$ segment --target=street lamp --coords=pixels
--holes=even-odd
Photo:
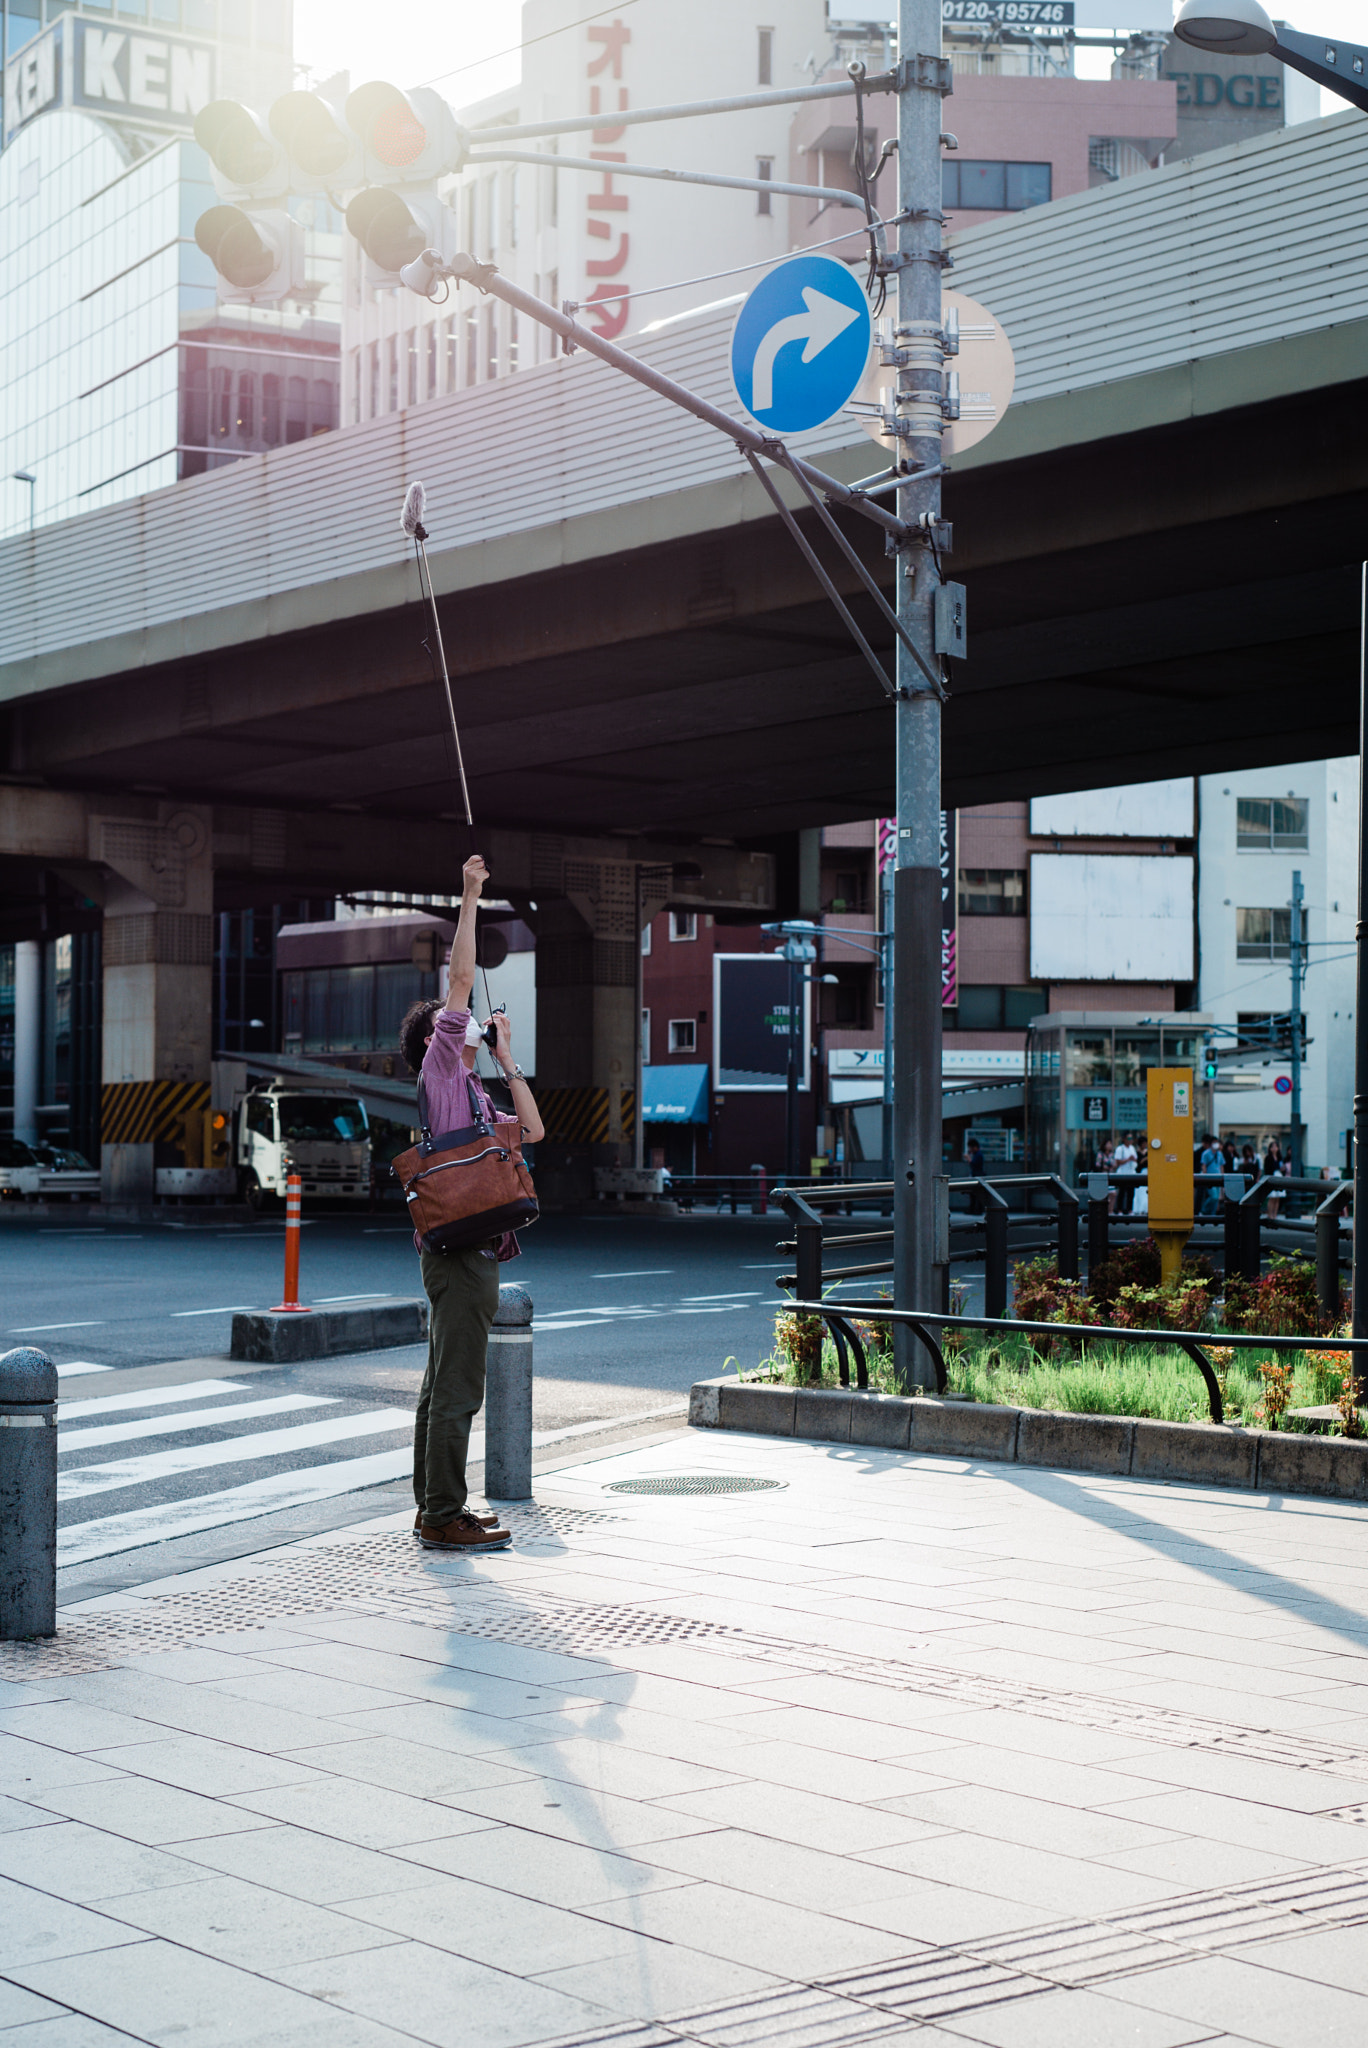
[[[36,477],[33,473],[24,470],[12,473],[12,480],[19,481],[28,485],[29,489],[29,530],[31,534],[34,530],[35,519]]]
[[[1192,46],[1212,53],[1233,56],[1274,56],[1279,62],[1339,94],[1361,110],[1368,111],[1368,48],[1346,43],[1337,38],[1306,36],[1272,20],[1258,0],[1186,0],[1174,23],[1175,36]]]
[[[892,1173],[893,1028],[890,954],[894,936],[892,931],[874,932],[819,925],[810,920],[791,920],[762,926],[762,933],[791,940],[814,940],[819,937],[834,937],[857,950],[866,952],[879,962],[885,978],[884,1001],[885,1023],[882,1086],[882,1145],[884,1170]]]

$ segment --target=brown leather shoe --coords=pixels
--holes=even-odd
[[[496,1528],[500,1526],[497,1515],[490,1511],[467,1509],[463,1511],[485,1528]],[[416,1513],[413,1528],[413,1536],[420,1539],[423,1521],[423,1515],[421,1510]]]
[[[498,1527],[488,1528],[472,1514],[464,1511],[442,1526],[424,1522],[420,1529],[420,1541],[424,1547],[450,1551],[481,1551],[507,1548],[511,1543],[511,1532]]]

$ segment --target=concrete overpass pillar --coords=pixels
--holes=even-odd
[[[537,1100],[548,1134],[538,1150],[538,1190],[550,1207],[592,1196],[594,1165],[630,1163],[635,1113],[635,1021],[638,947],[636,863],[565,859],[565,896],[539,900],[536,921],[537,1049]]]
[[[212,1021],[213,871],[210,811],[163,803],[139,817],[90,815],[90,856],[106,869],[103,936],[101,1147],[102,1194],[106,1201],[145,1203],[154,1199],[156,1167],[204,1164],[204,1120],[209,1104]]]
[[[41,1022],[41,945],[35,940],[19,940],[15,947],[14,1015],[13,1136],[27,1143],[35,1143],[39,1135],[37,1112],[40,1082]]]

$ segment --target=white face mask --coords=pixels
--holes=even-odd
[[[464,1044],[469,1048],[478,1048],[483,1041],[483,1030],[472,1013],[466,1028]]]

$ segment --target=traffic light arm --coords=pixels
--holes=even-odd
[[[601,177],[606,170],[613,178],[632,177],[736,189],[804,198],[850,207],[864,214],[864,201],[860,195],[846,188],[832,188],[641,165],[634,163],[605,163],[602,158],[569,156],[558,153],[498,148],[471,152],[466,163],[472,168],[482,163],[509,162],[545,167],[554,170],[580,169]]]
[[[470,132],[469,139],[474,145],[493,137],[515,141],[553,135],[619,127],[735,111],[747,111],[780,105],[853,96],[857,88],[853,81],[843,80],[796,88],[654,108],[602,112],[582,117],[571,117]],[[893,74],[884,74],[862,81],[864,93],[893,93],[897,88]]]
[[[509,305],[515,311],[555,332],[563,341],[592,354],[724,434],[744,453],[780,463],[805,479],[831,503],[838,503],[864,516],[896,538],[904,538],[910,531],[902,521],[846,484],[794,456],[781,441],[738,420],[502,276],[493,265],[482,263],[467,253],[458,254],[447,264],[429,249],[422,260],[432,278],[466,282]]]
[[[1280,23],[1275,25],[1277,37],[1271,53],[1286,66],[1330,89],[1362,111],[1368,112],[1368,48],[1349,44],[1336,37],[1304,35]],[[1333,61],[1327,61],[1327,53],[1333,53]]]

